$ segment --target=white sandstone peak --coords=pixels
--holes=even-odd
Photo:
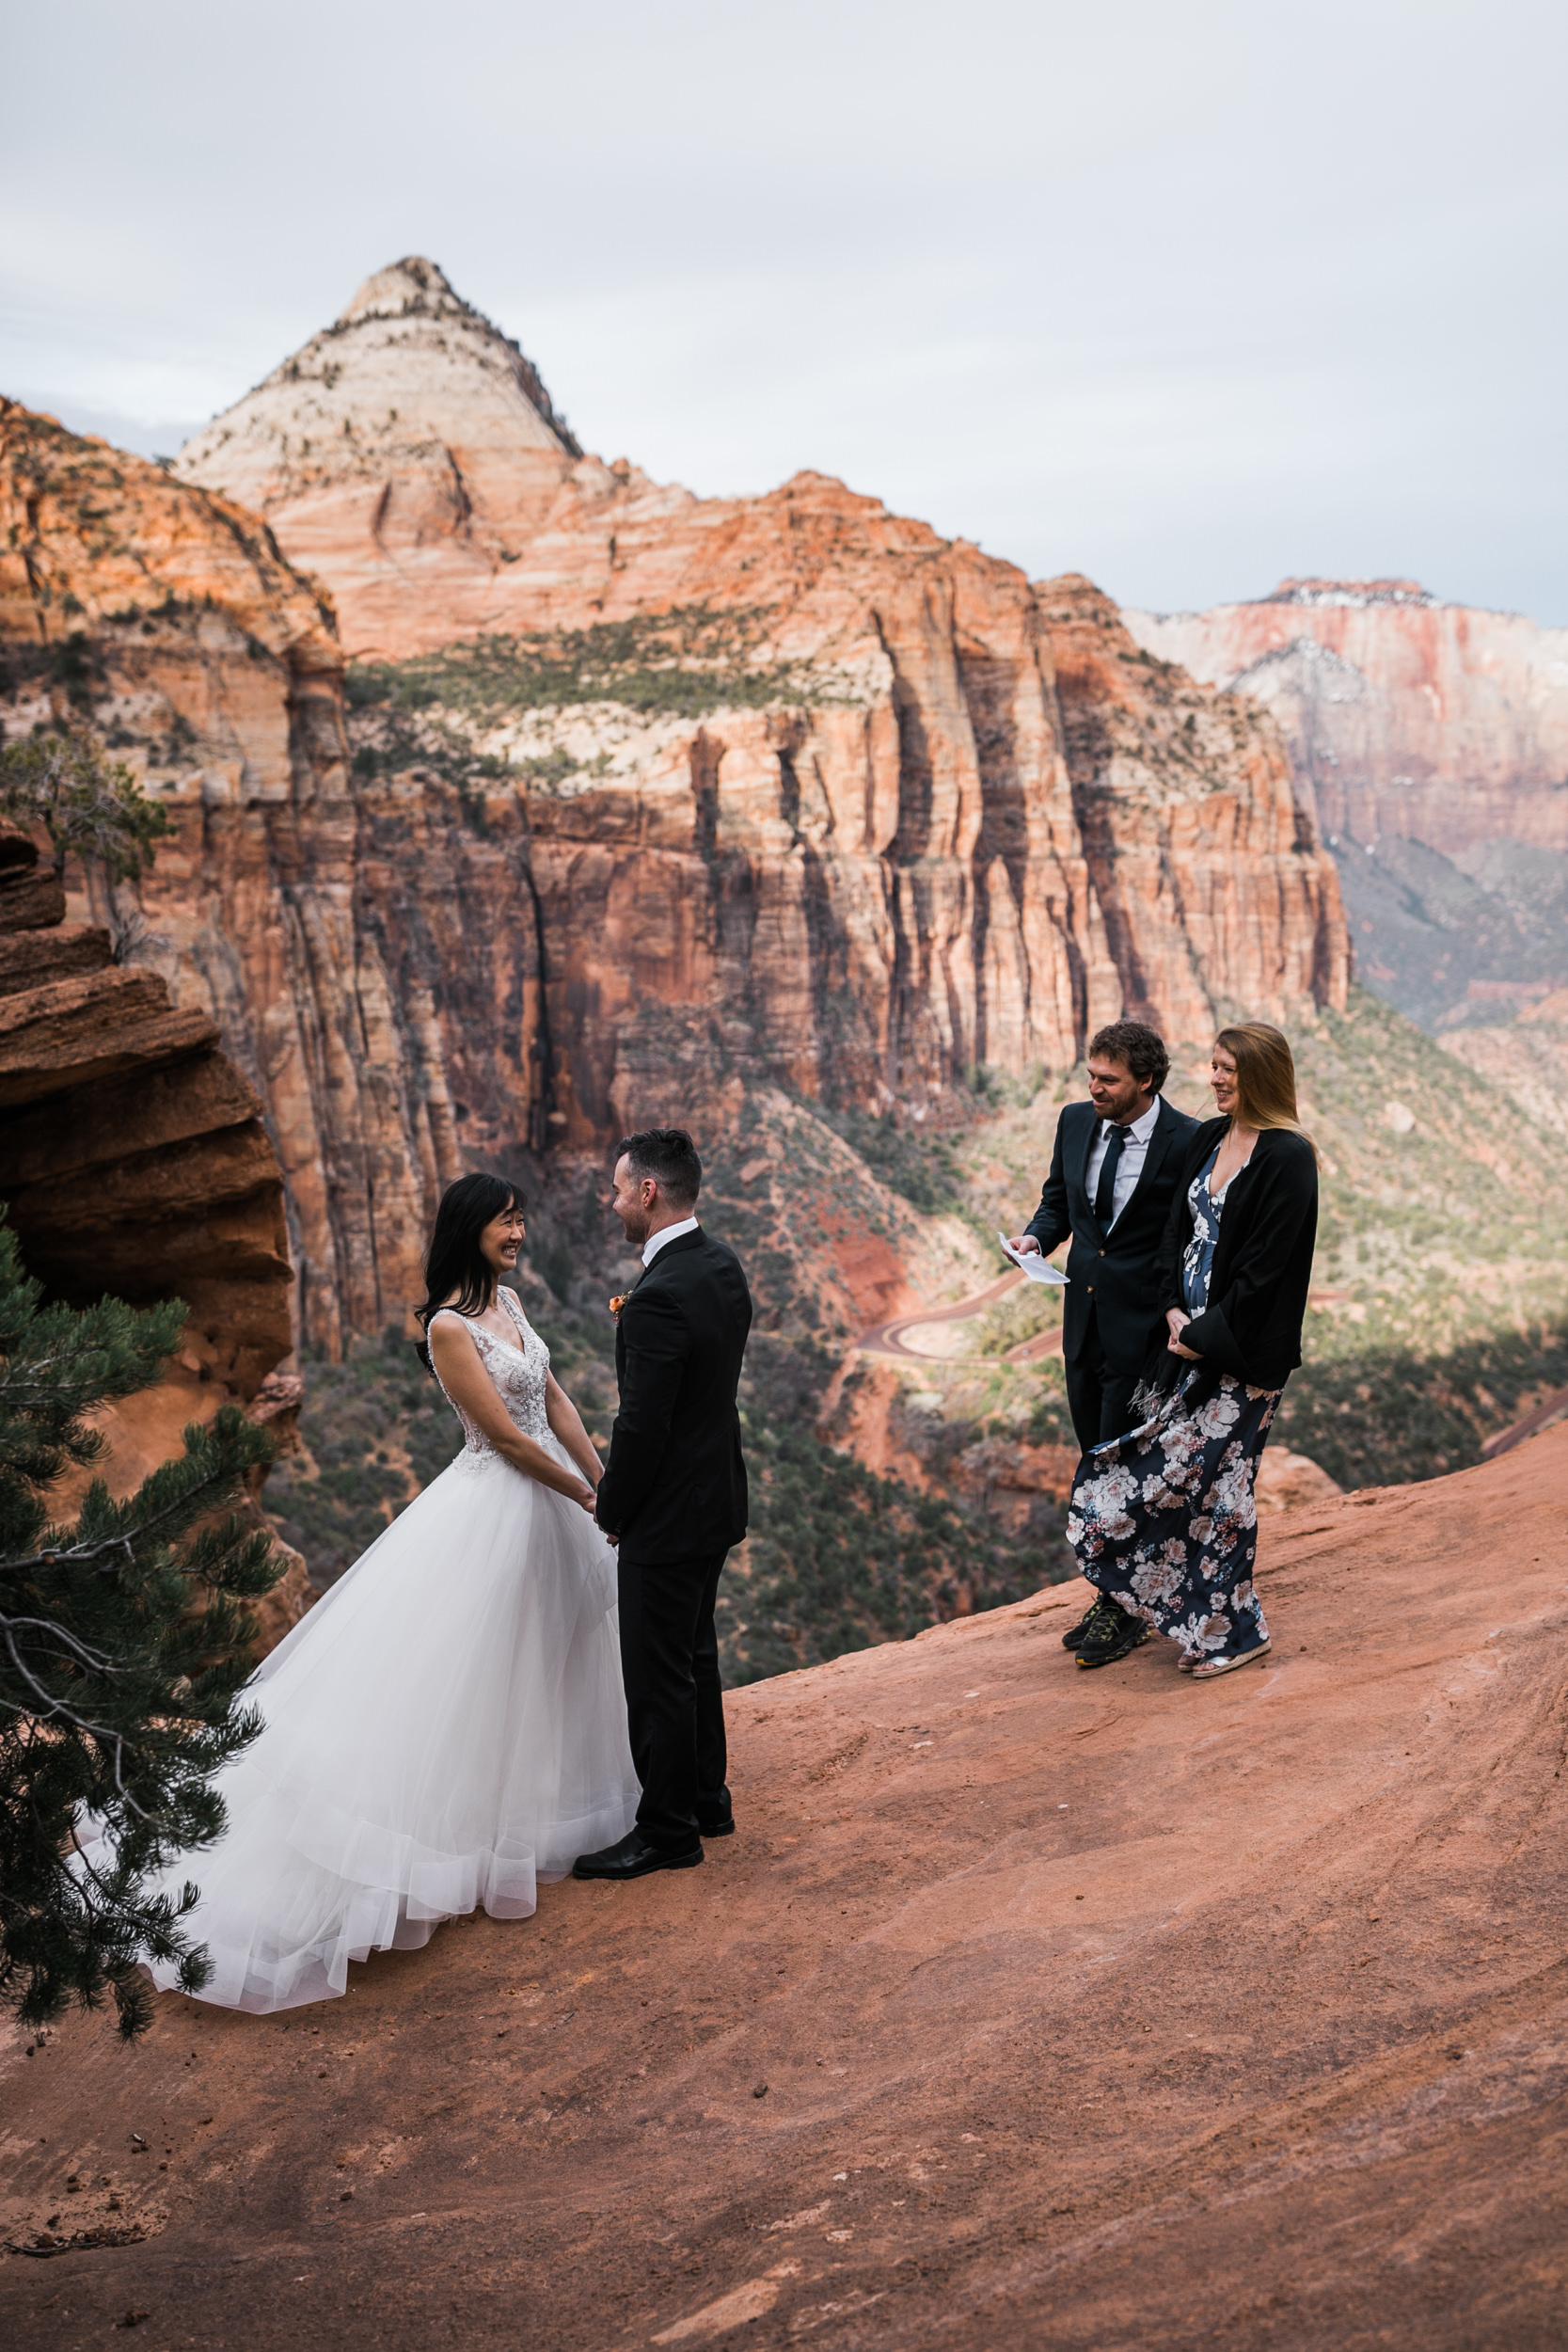
[[[462,531],[482,506],[499,515],[514,502],[501,482],[510,473],[566,472],[581,453],[532,365],[511,339],[458,295],[438,265],[423,257],[410,255],[371,276],[338,317],[187,443],[177,463],[182,476],[276,516],[307,500],[428,472],[442,510],[452,509],[444,527]]]
[[[341,326],[370,317],[393,317],[422,310],[446,309],[477,319],[480,315],[459,298],[440,267],[423,256],[408,256],[368,278],[335,322]]]

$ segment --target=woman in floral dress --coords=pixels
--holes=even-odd
[[[1123,1657],[1159,1629],[1180,1645],[1181,1668],[1203,1679],[1224,1675],[1267,1653],[1271,1638],[1253,1580],[1256,1550],[1255,1473],[1286,1378],[1297,1364],[1315,1243],[1318,1187],[1316,1149],[1298,1124],[1293,1061],[1287,1039],[1269,1025],[1251,1023],[1221,1030],[1212,1050],[1212,1077],[1218,1115],[1198,1127],[1176,1197],[1159,1263],[1169,1335],[1164,1371],[1148,1416],[1130,1433],[1085,1454],[1075,1480],[1067,1534],[1084,1574],[1101,1595],[1076,1654],[1086,1670]]]

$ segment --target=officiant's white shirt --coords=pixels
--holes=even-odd
[[[1158,1122],[1160,1098],[1157,1094],[1148,1111],[1123,1128],[1124,1143],[1115,1177],[1111,1223],[1113,1227],[1130,1200],[1141,1176],[1148,1144]],[[1092,1204],[1116,1121],[1101,1121],[1100,1135],[1091,1152],[1086,1173],[1086,1188]]]
[[[657,1252],[668,1243],[686,1234],[699,1230],[699,1220],[694,1215],[668,1226],[649,1237],[644,1245],[641,1255],[644,1268],[650,1265]]]

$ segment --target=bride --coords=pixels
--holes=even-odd
[[[536,1909],[536,1884],[566,1876],[576,1856],[623,1837],[638,1804],[619,1661],[613,1552],[591,1518],[600,1466],[578,1412],[550,1372],[547,1350],[499,1278],[513,1269],[525,1233],[522,1194],[496,1175],[468,1174],[445,1192],[426,1258],[425,1358],[464,1425],[466,1446],[268,1656],[245,1692],[265,1719],[257,1740],[216,1776],[229,1824],[210,1852],[175,1858],[148,1891],[175,1893],[194,1874],[202,1897],[189,1922],[214,1963],[200,1998],[245,2011],[272,2011],[344,1993],[348,1963],[377,1949],[422,1947],[440,1921],[482,1906],[494,1917],[525,1917]],[[150,1971],[162,1987],[177,1980],[171,1963]]]

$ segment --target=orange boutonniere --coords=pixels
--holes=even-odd
[[[609,1308],[612,1317],[618,1319],[626,1301],[627,1293],[613,1295],[609,1302]]]

